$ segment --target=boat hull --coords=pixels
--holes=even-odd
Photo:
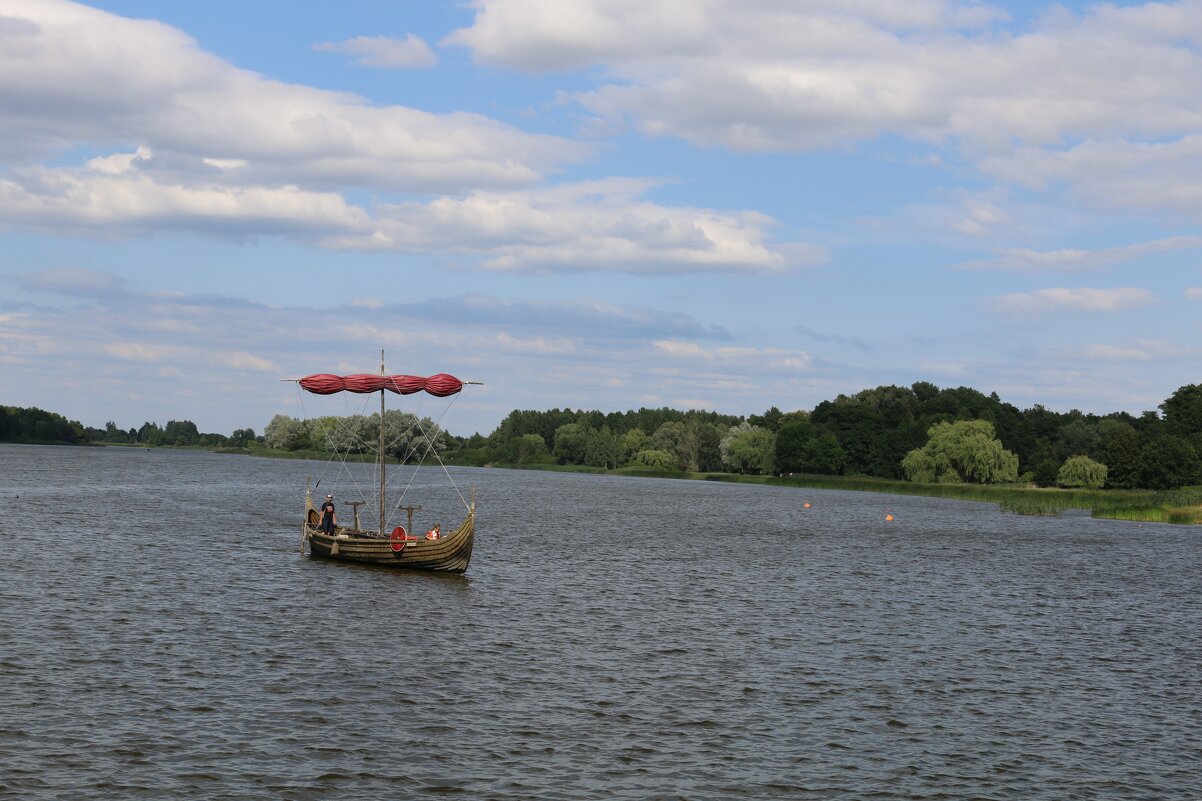
[[[396,549],[401,544],[386,537],[338,528],[332,536],[316,529],[311,514],[305,528],[310,558],[325,559],[403,569],[463,573],[468,569],[474,542],[474,508],[456,530],[436,540],[417,539],[404,541],[404,548]]]

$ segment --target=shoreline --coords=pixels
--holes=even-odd
[[[523,465],[503,463],[473,464],[459,462],[446,460],[448,466],[477,467],[558,472],[588,473],[604,475],[759,484],[804,489],[823,489],[946,498],[956,500],[995,503],[1003,510],[1022,515],[1058,516],[1061,512],[1074,509],[1087,510],[1094,518],[1189,525],[1202,524],[1202,485],[1167,491],[1105,489],[1093,490],[1032,487],[1028,485],[926,484],[864,476],[838,476],[811,474],[771,476],[724,473],[696,473],[628,468],[609,469],[574,465],[542,464]],[[194,448],[220,453],[268,458],[327,460],[330,454],[307,451],[276,451],[259,448]],[[374,454],[351,456],[350,461],[374,462]]]

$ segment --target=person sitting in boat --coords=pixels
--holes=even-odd
[[[334,528],[336,524],[336,518],[335,507],[332,495],[327,495],[325,500],[320,509],[322,516],[319,528],[324,533],[332,536],[334,532]]]
[[[441,523],[437,523],[426,533],[425,538],[428,540],[438,540],[441,536]]]

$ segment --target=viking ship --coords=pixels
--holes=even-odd
[[[376,457],[378,477],[378,528],[371,530],[361,526],[359,509],[366,501],[350,501],[354,511],[352,525],[335,525],[330,533],[321,529],[322,513],[314,506],[311,488],[306,484],[305,501],[306,508],[302,526],[301,552],[307,547],[310,558],[336,560],[406,569],[462,573],[467,570],[473,550],[476,506],[474,489],[467,500],[458,495],[466,510],[463,521],[452,530],[435,538],[418,537],[412,533],[414,506],[397,507],[408,512],[408,528],[400,524],[389,530],[385,458],[388,444],[385,437],[385,392],[408,396],[421,391],[440,398],[456,395],[468,383],[444,373],[426,377],[406,375],[386,375],[382,353],[379,375],[357,374],[351,375],[317,374],[294,380],[303,391],[318,395],[330,395],[341,392],[364,394],[376,392],[380,393],[380,426]],[[428,435],[423,456],[437,454]]]

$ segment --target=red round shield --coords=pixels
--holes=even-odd
[[[402,551],[406,545],[406,532],[403,526],[397,526],[392,532],[390,536],[390,546],[393,551],[398,553]]]

